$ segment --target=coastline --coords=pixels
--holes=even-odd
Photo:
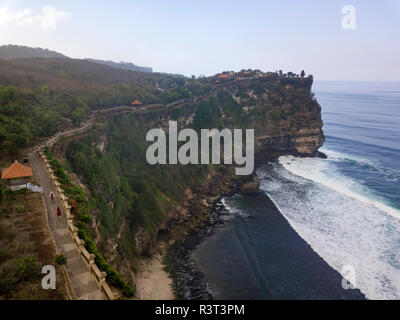
[[[169,275],[165,270],[165,267],[163,261],[163,254],[158,253],[150,258],[143,260],[139,265],[139,271],[137,276],[136,287],[136,296],[141,300],[174,300],[175,296],[172,289],[172,280]]]
[[[200,244],[213,234],[217,228],[225,223],[224,218],[229,213],[222,203],[222,199],[227,196],[233,196],[235,192],[226,195],[222,195],[213,200],[209,209],[210,214],[203,228],[199,230],[190,232],[185,239],[178,241],[168,248],[165,258],[166,269],[172,281],[172,288],[175,295],[176,299],[201,300],[211,300],[215,299],[208,284],[204,274],[197,266],[193,258],[192,253]]]
[[[240,178],[235,175],[232,167],[221,166],[212,170],[208,176],[205,185],[198,185],[186,190],[186,199],[180,210],[192,213],[183,219],[178,220],[166,227],[163,237],[155,248],[152,258],[143,258],[139,265],[139,272],[136,284],[136,296],[141,299],[213,299],[208,290],[202,273],[193,269],[191,273],[187,273],[191,261],[186,256],[214,227],[223,222],[218,213],[224,206],[218,202],[225,196],[232,195],[239,192],[245,184],[250,190],[255,174]],[[189,297],[180,290],[184,281],[189,281],[193,291]],[[153,287],[158,288],[163,293],[158,293]],[[186,278],[183,282],[180,277]]]
[[[221,201],[224,197],[228,197],[238,194],[238,188],[233,192],[220,196],[212,202],[209,208],[210,214],[204,227],[200,230],[191,232],[185,239],[172,245],[168,250],[166,260],[167,269],[173,282],[173,290],[177,299],[200,300],[227,299],[332,299],[365,299],[364,295],[358,290],[342,290],[341,285],[341,277],[339,273],[328,265],[297,233],[288,223],[269,197],[265,194],[259,194],[254,197],[263,197],[264,207],[268,207],[270,212],[271,225],[268,229],[272,239],[278,237],[274,229],[280,230],[281,236],[278,242],[270,241],[266,248],[273,258],[281,255],[289,246],[287,261],[280,261],[281,267],[293,275],[297,272],[295,267],[289,266],[293,264],[301,267],[300,277],[303,277],[303,287],[308,280],[306,276],[310,276],[312,285],[306,290],[296,292],[283,292],[280,287],[278,291],[275,287],[261,284],[263,293],[246,296],[235,295],[233,291],[225,290],[231,296],[221,295],[213,291],[213,287],[209,284],[204,271],[193,254],[197,248],[206,244],[208,239],[212,236],[219,236],[217,232],[225,226],[229,227],[230,223],[227,218],[230,213]],[[265,276],[270,277],[276,277],[275,281],[280,282],[279,278],[272,273]],[[211,263],[215,261],[215,257],[210,257]],[[224,283],[230,283],[229,276]]]

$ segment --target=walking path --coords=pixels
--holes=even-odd
[[[38,182],[43,189],[44,201],[46,207],[48,223],[51,233],[54,239],[59,252],[67,258],[66,270],[76,299],[99,300],[105,299],[105,297],[99,288],[93,275],[89,272],[88,268],[80,256],[78,250],[71,237],[68,230],[67,221],[61,201],[57,195],[56,190],[43,161],[34,148],[28,155],[31,165]],[[88,129],[93,123],[93,117],[80,128],[73,129],[60,133],[49,139],[46,145],[51,146],[62,136],[70,135]],[[56,214],[57,207],[61,208],[63,218],[59,219]],[[52,202],[49,195],[52,191],[56,196]]]

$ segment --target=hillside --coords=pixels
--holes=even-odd
[[[97,63],[120,69],[127,70],[142,72],[149,72],[149,73],[153,72],[151,67],[146,67],[138,66],[132,63],[126,62],[119,62],[119,63],[111,61],[101,60],[88,58],[84,60],[86,60]]]
[[[46,49],[40,48],[34,48],[25,46],[13,45],[5,45],[0,47],[0,59],[9,59],[32,58],[68,58],[68,57],[60,53]]]
[[[0,155],[14,155],[20,150],[32,144],[37,138],[49,136],[66,124],[71,122],[75,124],[86,119],[91,109],[108,107],[117,105],[128,104],[137,99],[147,104],[166,100],[168,94],[158,90],[155,84],[170,77],[154,73],[144,73],[118,69],[84,60],[49,58],[20,58],[22,59],[0,60]],[[170,83],[174,83],[173,79]]]
[[[0,84],[5,85],[11,85],[27,87],[31,87],[43,85],[48,85],[51,89],[60,90],[84,91],[86,90],[95,89],[114,84],[114,85],[124,83],[145,85],[147,83],[151,83],[156,79],[160,78],[160,74],[145,73],[119,69],[85,60],[73,59],[65,59],[49,58],[45,59],[37,58],[24,58],[16,60],[0,60]]]
[[[12,60],[16,59],[29,58],[55,58],[70,59],[69,57],[56,51],[52,51],[48,49],[28,47],[28,46],[12,45],[8,45],[0,46],[0,59]],[[142,72],[152,73],[152,68],[138,66],[132,63],[128,62],[116,62],[97,59],[88,58],[83,60],[99,64],[104,65],[118,69]]]

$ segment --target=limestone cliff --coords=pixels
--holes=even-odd
[[[75,141],[67,146],[66,154],[71,166],[87,185],[93,198],[94,213],[99,224],[97,228],[102,231],[98,242],[106,259],[127,278],[131,278],[132,266],[141,255],[151,255],[157,247],[158,242],[176,238],[203,227],[208,222],[210,202],[218,196],[235,192],[251,193],[256,191],[259,182],[254,176],[238,177],[231,166],[184,165],[165,165],[151,166],[146,162],[145,155],[148,143],[144,140],[148,129],[161,127],[168,130],[168,120],[177,120],[179,129],[190,127],[197,130],[204,128],[255,129],[256,160],[263,161],[287,154],[306,156],[314,156],[325,139],[322,131],[321,108],[311,92],[312,78],[288,77],[271,73],[260,77],[230,81],[216,85],[204,96],[188,99],[169,107],[161,105],[137,108],[128,107],[101,113],[97,120],[103,123],[79,141]]]
[[[268,76],[233,82],[229,82],[220,85],[210,94],[203,98],[181,104],[171,108],[162,108],[137,114],[149,127],[161,127],[168,132],[168,120],[177,120],[179,129],[188,127],[203,128],[230,128],[255,129],[255,140],[256,158],[261,161],[287,154],[306,156],[315,156],[317,151],[322,145],[325,139],[322,129],[321,108],[311,92],[312,76],[305,78],[296,78],[278,77],[273,74]]]

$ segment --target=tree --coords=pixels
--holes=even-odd
[[[43,85],[41,88],[41,92],[46,95],[48,95],[50,92],[50,90],[48,86],[47,85]]]
[[[304,78],[305,74],[304,70],[302,70],[300,76],[301,74],[301,78]]]

